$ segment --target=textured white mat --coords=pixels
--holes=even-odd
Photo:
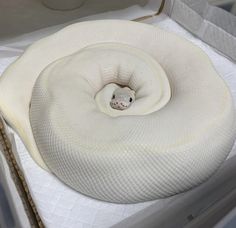
[[[64,227],[77,228],[81,227],[90,228],[90,227],[97,228],[109,227],[115,224],[129,216],[149,206],[155,202],[149,202],[137,204],[123,205],[107,203],[95,200],[84,196],[74,191],[60,182],[57,178],[38,167],[29,155],[21,141],[17,135],[15,135],[19,158],[19,162],[25,175],[25,177],[36,205],[39,213],[46,227],[51,228],[57,227],[60,228]],[[209,56],[220,75],[225,79],[231,90],[236,103],[236,64],[231,62],[227,59],[216,52],[210,47],[194,37],[176,23],[164,15],[162,15],[157,18],[152,20],[153,24],[170,31],[172,31],[188,39],[203,49]],[[18,56],[19,56],[24,48],[24,45],[17,49],[17,41],[15,41],[14,45],[8,44],[0,47],[0,73]],[[160,210],[168,204],[175,197],[159,200],[159,208]],[[29,44],[32,42],[30,37],[24,36],[24,40],[19,41]],[[229,156],[232,156],[236,154],[235,147]]]

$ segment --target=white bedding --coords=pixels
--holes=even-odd
[[[50,228],[59,227],[87,227],[92,227],[96,228],[101,227],[109,227],[115,224],[129,216],[145,208],[154,203],[154,201],[150,202],[135,204],[131,204],[125,205],[108,203],[95,200],[82,195],[66,186],[55,177],[42,169],[34,162],[26,150],[23,144],[17,135],[15,134],[19,162],[22,168],[32,196],[37,207],[39,213],[45,225]],[[151,23],[167,30],[175,32],[196,44],[204,50],[212,60],[215,67],[219,73],[226,81],[232,92],[235,103],[236,101],[236,65],[218,53],[210,47],[193,36],[172,20],[164,15],[152,19]],[[19,56],[24,48],[15,48],[18,42],[14,42],[14,48],[10,48],[12,44],[3,44],[6,46],[0,46],[0,73],[18,56]],[[164,207],[177,196],[164,199],[158,201],[160,210]],[[235,156],[236,152],[235,147],[229,157]],[[27,35],[23,37],[27,40]],[[31,43],[28,39],[26,43]]]

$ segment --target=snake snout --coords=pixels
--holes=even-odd
[[[114,101],[111,101],[110,104],[112,108],[119,110],[124,110],[128,108],[128,106],[125,102],[121,101],[116,101],[118,100]]]

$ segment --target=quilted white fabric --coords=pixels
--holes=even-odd
[[[178,199],[178,195],[173,197],[150,202],[134,204],[114,204],[95,200],[72,190],[72,189],[66,186],[53,175],[45,171],[35,164],[20,138],[15,133],[17,149],[19,160],[31,193],[40,215],[46,227],[52,228],[56,227],[63,228],[71,227],[72,228],[101,228],[110,227],[125,218],[156,202],[157,211],[169,205],[169,203]],[[230,89],[236,103],[236,65],[216,52],[210,47],[203,42],[193,36],[168,17],[161,15],[151,22],[166,30],[174,32],[196,44],[198,46],[205,51],[210,58],[218,72],[226,82]],[[2,58],[0,60],[0,73],[16,58]],[[25,36],[24,41],[29,43],[31,42],[31,38]],[[230,153],[230,157],[235,155],[236,150],[235,149]],[[21,49],[16,53],[14,53],[14,56],[18,56]],[[42,37],[42,32],[39,33],[40,37]],[[18,42],[13,45],[18,45]]]
[[[213,67],[207,56],[198,48],[187,41],[181,38],[154,27],[134,22],[110,20],[86,22],[70,26],[57,33],[34,44],[26,52],[3,76],[0,87],[6,90],[6,82],[17,74],[20,79],[28,82],[27,91],[20,92],[26,99],[20,103],[28,117],[29,103],[33,86],[39,74],[41,74],[35,86],[31,106],[31,122],[35,139],[39,150],[48,167],[62,180],[67,184],[86,195],[106,201],[127,203],[151,200],[175,194],[197,185],[211,176],[227,156],[233,145],[235,137],[235,123],[232,99],[228,89]],[[124,84],[132,75],[129,71],[119,72],[121,76],[115,77],[114,70],[109,71],[110,63],[107,56],[108,68],[104,61],[105,57],[100,58],[95,56],[91,61],[80,61],[81,53],[67,58],[62,58],[91,45],[108,42],[124,44],[141,50],[156,60],[162,67],[167,74],[172,92],[171,100],[161,109],[148,115],[135,115],[131,117],[124,115],[120,118],[111,118],[98,110],[94,98],[96,93],[109,82],[120,82]],[[25,119],[24,134],[26,142],[32,150],[34,158],[40,157],[34,144],[29,119]],[[137,82],[137,71],[134,75],[134,83],[129,85],[139,94],[144,90],[148,96],[153,93],[144,87],[152,83],[147,76],[145,84],[138,86]],[[143,105],[138,96],[135,102],[142,110]],[[0,105],[3,111],[5,106],[1,98]],[[100,83],[92,77],[104,79]],[[76,71],[85,76],[77,77]],[[102,77],[95,76],[102,71]],[[44,70],[52,61],[54,63]],[[90,66],[92,70],[85,73]],[[147,69],[144,73],[149,74]]]

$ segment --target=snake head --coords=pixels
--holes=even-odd
[[[112,95],[111,101],[110,102],[110,106],[114,109],[120,110],[124,110],[128,108],[134,102],[135,98],[135,92],[129,88],[127,87],[123,87],[125,88],[117,88]]]

